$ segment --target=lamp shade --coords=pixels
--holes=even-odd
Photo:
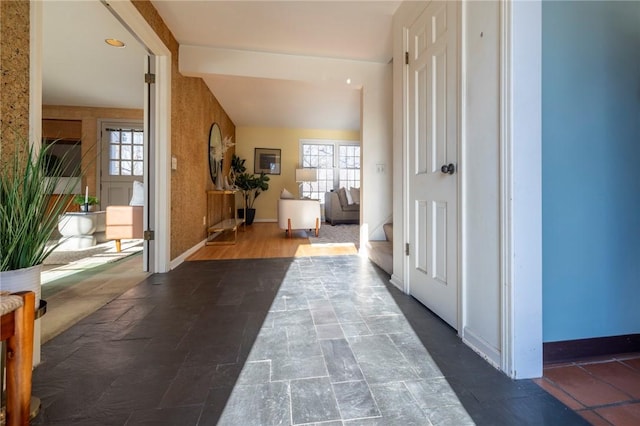
[[[315,168],[302,168],[300,169],[296,169],[296,182],[316,182],[317,180],[317,169]]]

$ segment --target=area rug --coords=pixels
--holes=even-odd
[[[113,262],[136,253],[142,251],[143,247],[142,240],[137,239],[135,240],[122,240],[122,252],[116,252],[114,241],[108,241],[86,249],[78,250],[64,250],[56,249],[44,260],[43,265],[67,265],[72,263],[86,265],[92,265],[103,264]]]
[[[359,225],[355,224],[340,224],[333,226],[324,222],[320,228],[318,237],[314,237],[314,231],[308,232],[308,237],[311,244],[337,244],[352,243],[359,249]]]

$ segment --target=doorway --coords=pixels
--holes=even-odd
[[[100,168],[98,174],[100,178],[100,198],[103,208],[112,205],[128,205],[132,197],[134,181],[144,181],[144,163],[146,159],[144,153],[144,135],[142,122],[129,122],[103,121],[101,125],[100,142]]]

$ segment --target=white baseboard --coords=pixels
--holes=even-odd
[[[186,260],[186,258],[193,254],[205,245],[206,239],[205,239],[200,242],[177,257],[170,262],[170,270],[174,269]]]
[[[392,274],[392,275],[389,282],[398,288],[400,291],[405,292],[404,284],[402,280],[398,278],[395,274]]]
[[[501,360],[501,356],[500,351],[489,344],[483,339],[478,336],[467,327],[465,327],[463,331],[462,338],[463,342],[470,347],[490,364],[500,370]]]

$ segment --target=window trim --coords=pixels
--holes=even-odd
[[[320,139],[299,139],[299,164],[301,168],[303,164],[303,145],[332,145],[334,148],[333,186],[333,190],[339,189],[340,182],[339,151],[339,147],[344,145],[353,146],[358,146],[360,149],[360,165],[362,165],[362,147],[360,141],[348,140]],[[359,169],[359,181],[362,182],[362,166]],[[352,168],[347,170],[353,170]]]

